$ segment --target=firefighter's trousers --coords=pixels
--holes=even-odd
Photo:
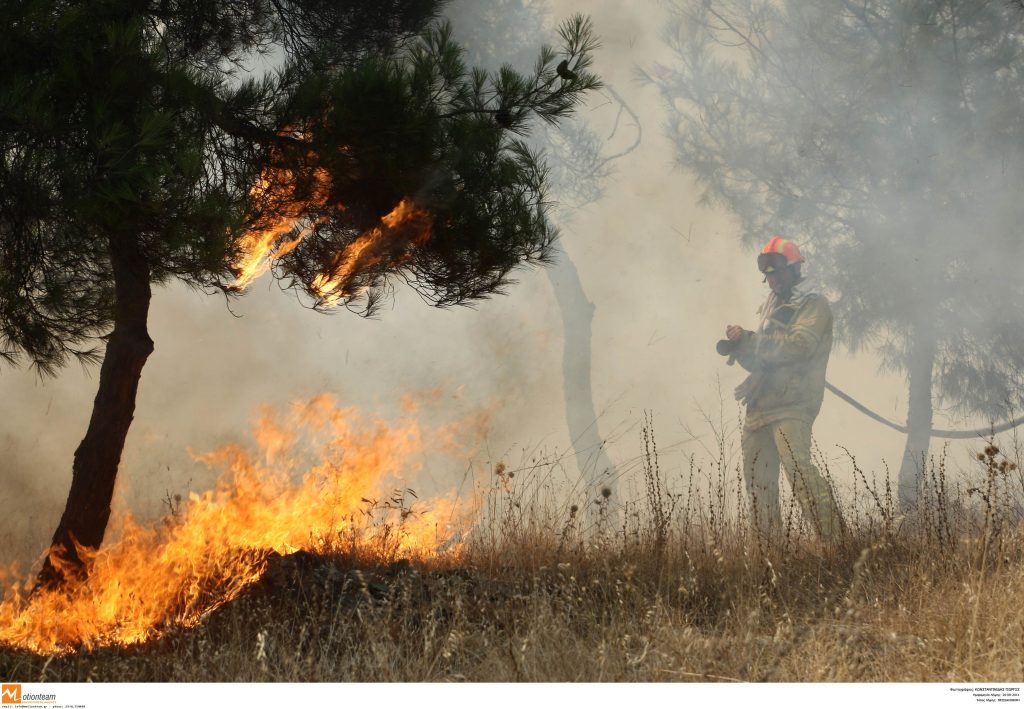
[[[828,483],[811,460],[811,425],[795,419],[786,419],[754,429],[744,428],[742,436],[742,451],[744,463],[744,476],[751,503],[751,513],[756,526],[763,531],[780,530],[782,526],[779,489],[779,468],[781,463],[794,494],[805,516],[823,539],[835,539],[843,531],[843,520]]]

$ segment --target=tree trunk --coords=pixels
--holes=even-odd
[[[126,437],[133,418],[137,391],[142,369],[154,347],[146,329],[151,296],[149,267],[136,239],[111,237],[110,256],[115,288],[114,325],[108,340],[100,372],[99,385],[86,435],[74,454],[72,482],[65,509],[53,537],[50,553],[40,573],[39,582],[43,585],[59,584],[69,575],[79,575],[86,571],[76,545],[96,550],[102,543],[110,514],[110,508],[119,464]]]
[[[595,307],[587,298],[573,262],[562,250],[556,266],[546,269],[560,309],[564,329],[563,362],[564,395],[568,428],[581,477],[590,492],[599,486],[615,492],[615,469],[605,450],[605,442],[601,439],[593,398],[591,380],[591,328]]]
[[[933,367],[936,354],[936,336],[929,325],[918,326],[913,329],[910,342],[908,368],[908,384],[909,392],[907,426],[908,431],[905,449],[898,476],[898,491],[900,506],[905,510],[913,508],[917,502],[921,479],[927,460],[933,417],[932,390]]]

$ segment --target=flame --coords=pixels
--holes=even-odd
[[[23,597],[31,582],[12,587],[0,606],[0,644],[47,654],[67,653],[82,648],[131,645],[151,640],[172,626],[191,627],[262,577],[270,552],[366,550],[385,537],[391,552],[418,559],[436,559],[459,554],[462,528],[469,519],[452,495],[416,503],[413,509],[393,496],[394,481],[419,469],[425,447],[425,435],[414,417],[407,415],[390,425],[381,421],[365,422],[354,408],[340,408],[331,396],[322,396],[295,404],[284,418],[264,407],[256,423],[257,455],[235,444],[195,458],[224,471],[214,490],[192,495],[181,511],[147,527],[126,518],[116,541],[85,556],[89,574],[85,580]]]
[[[274,261],[293,250],[311,230],[314,223],[303,215],[311,207],[321,207],[326,204],[330,193],[331,181],[326,169],[318,168],[314,171],[315,184],[307,201],[298,200],[294,177],[290,171],[272,167],[265,167],[257,184],[250,190],[250,194],[264,205],[267,217],[242,236],[239,242],[240,257],[231,265],[236,277],[232,287],[239,290],[246,288],[251,282],[268,271]],[[283,237],[294,235],[290,240]]]
[[[345,248],[335,259],[328,271],[317,275],[312,282],[313,290],[319,294],[325,307],[334,307],[343,298],[353,295],[352,281],[358,274],[377,267],[386,262],[389,267],[398,266],[408,261],[412,249],[429,239],[431,232],[431,213],[416,207],[412,201],[403,198],[393,210],[381,218],[381,225],[363,234]]]
[[[313,172],[313,185],[309,195],[301,199],[298,193],[296,176],[292,171],[275,166],[273,158],[249,192],[266,216],[238,239],[239,255],[231,265],[236,281],[230,286],[234,290],[242,290],[268,271],[275,261],[295,249],[317,224],[317,218],[309,216],[309,212],[327,206],[332,189],[332,181],[328,171],[318,167]],[[313,292],[319,295],[322,307],[335,307],[339,301],[356,294],[351,282],[358,274],[383,265],[400,266],[408,261],[411,249],[425,242],[430,237],[431,215],[406,197],[380,219],[380,224],[359,236],[332,259],[327,271],[314,276],[310,285]],[[303,131],[285,130],[288,135],[305,141],[307,137]],[[314,162],[316,155],[311,150],[306,157]],[[344,206],[339,204],[334,207],[344,211]]]

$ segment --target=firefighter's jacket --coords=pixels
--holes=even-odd
[[[755,429],[786,419],[796,419],[812,424],[820,409],[823,400],[827,364],[833,341],[833,316],[827,299],[822,295],[814,292],[793,296],[789,302],[780,304],[770,298],[759,311],[763,323],[758,332],[744,332],[735,353],[735,359],[752,374],[737,389],[737,398],[746,404],[746,428]]]

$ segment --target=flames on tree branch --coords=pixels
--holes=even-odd
[[[322,237],[331,212],[339,215],[347,210],[344,205],[332,201],[333,186],[329,171],[317,165],[316,154],[311,150],[305,155],[306,169],[282,167],[279,152],[272,152],[272,159],[249,192],[259,216],[237,242],[237,255],[232,264],[234,280],[227,289],[240,292],[290,254],[284,268],[314,300],[316,307],[330,309],[361,296],[384,275],[409,263],[416,248],[425,244],[431,235],[433,215],[406,196],[374,226],[339,244],[337,229],[331,229],[328,238]],[[310,236],[302,254],[295,251]]]
[[[363,286],[358,285],[360,275],[379,272],[399,267],[409,262],[412,250],[426,242],[431,234],[432,217],[430,213],[417,207],[409,199],[403,199],[391,212],[381,218],[381,224],[360,236],[332,260],[328,269],[313,277],[311,287],[325,307],[334,307],[339,301],[357,296]]]
[[[297,200],[295,181],[269,177],[266,169],[258,184],[252,188],[251,193],[254,198],[265,205],[265,213],[253,228],[244,233],[238,244],[239,254],[232,265],[236,280],[230,287],[236,290],[243,290],[257,278],[266,273],[275,261],[295,248],[309,232],[313,223],[307,215],[308,203]],[[330,182],[325,170],[315,170],[315,186],[309,198],[321,206],[326,203]]]

